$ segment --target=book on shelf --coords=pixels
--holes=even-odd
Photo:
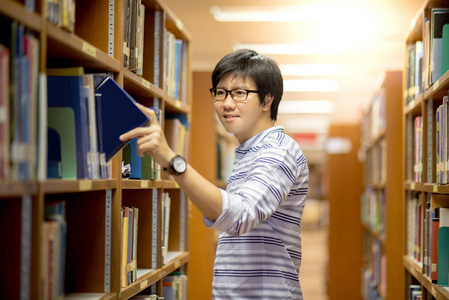
[[[407,59],[406,76],[405,85],[406,83],[404,94],[405,92],[405,103],[407,104],[421,94],[423,89],[422,81],[423,63],[423,41],[418,41],[407,45],[406,59]]]
[[[64,296],[65,263],[66,243],[67,226],[65,216],[65,201],[54,201],[45,203],[44,215],[45,219],[41,228],[41,254],[42,266],[41,270],[42,294],[45,299],[59,299]]]
[[[168,249],[169,229],[170,221],[170,217],[171,199],[169,195],[169,193],[163,193],[162,204],[162,255],[162,259],[163,265],[165,265],[167,257]]]
[[[100,95],[101,103],[103,149],[106,155],[106,161],[108,161],[120,150],[130,141],[125,141],[123,142],[118,139],[120,135],[132,129],[145,126],[149,124],[149,120],[143,112],[135,105],[136,101],[110,77],[106,77],[98,86],[96,89],[96,93]]]
[[[414,181],[417,182],[422,182],[422,173],[423,169],[422,154],[422,150],[423,146],[422,141],[423,132],[422,131],[423,129],[422,118],[421,116],[417,116],[416,118],[415,116],[414,129],[414,135],[415,133],[414,139],[415,143],[414,144]]]
[[[75,123],[67,122],[67,126],[74,126],[75,130],[76,144],[76,149],[72,149],[76,154],[76,160],[73,162],[76,167],[76,179],[85,179],[89,178],[88,154],[89,150],[89,135],[88,131],[87,110],[86,102],[84,96],[83,78],[84,72],[83,67],[75,67],[71,68],[47,69],[47,82],[48,108],[65,107],[73,111]],[[48,114],[49,121],[53,117],[59,117],[56,115],[59,111],[49,109]],[[49,166],[49,175],[54,174],[50,170],[53,165]],[[65,167],[61,160],[61,166],[63,170]],[[49,150],[50,148],[50,143],[55,144],[49,139]],[[73,178],[56,177],[66,179],[75,179]],[[63,121],[59,125],[64,126]],[[63,137],[60,135],[61,143]],[[60,148],[64,148],[63,143]],[[58,130],[59,134],[62,131]]]
[[[165,300],[183,300],[187,299],[187,288],[188,280],[187,276],[180,272],[174,272],[163,278],[162,287],[162,295]]]
[[[47,19],[51,22],[66,30],[70,32],[74,32],[75,16],[75,0],[66,0],[62,1],[56,0],[46,0],[47,6]]]
[[[137,243],[138,227],[139,209],[136,207],[124,206],[121,211],[121,258],[121,286],[124,287],[128,285],[137,280]]]
[[[431,45],[430,43],[431,51],[431,66],[430,64],[431,81],[432,83],[437,81],[444,73],[442,75],[442,68],[443,46],[443,27],[445,24],[449,24],[449,8],[430,8],[430,31]]]
[[[9,176],[9,160],[10,162],[9,153],[10,128],[9,111],[9,74],[10,70],[9,63],[9,49],[5,46],[0,44],[0,182],[7,179]]]
[[[37,130],[36,132],[39,110],[37,104],[40,100],[39,85],[39,53],[40,43],[36,37],[26,31],[24,26],[13,21],[11,22],[1,22],[4,27],[3,35],[0,40],[2,44],[0,53],[1,65],[0,84],[2,85],[0,98],[0,138],[2,142],[0,148],[0,180],[7,178],[10,181],[34,181],[37,174]]]

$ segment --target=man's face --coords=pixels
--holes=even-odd
[[[214,107],[219,118],[226,130],[230,133],[234,134],[241,144],[242,143],[250,138],[260,132],[260,126],[262,118],[263,108],[260,104],[258,93],[248,93],[247,99],[244,101],[234,101],[229,93],[223,101],[214,101]],[[228,90],[238,89],[253,90],[257,90],[256,84],[252,78],[248,77],[244,79],[240,76],[233,79],[233,73],[223,75],[216,87],[217,88]]]

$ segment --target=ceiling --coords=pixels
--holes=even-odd
[[[344,123],[351,122],[358,122],[365,106],[381,83],[385,70],[402,70],[404,57],[404,38],[412,20],[423,4],[423,0],[314,0],[270,0],[165,0],[166,3],[191,34],[193,49],[192,63],[193,71],[211,71],[217,62],[226,54],[232,51],[234,43],[249,44],[327,43],[322,49],[344,48],[344,54],[328,55],[274,55],[266,53],[280,64],[336,64],[340,70],[339,75],[323,77],[327,79],[337,79],[340,89],[334,92],[284,92],[283,101],[296,100],[327,100],[335,103],[335,112],[330,114],[309,114],[279,115],[279,123],[285,126],[288,132],[316,132],[325,133],[328,124],[332,122]],[[264,6],[270,10],[280,6],[303,6],[305,10],[309,5],[321,5],[313,11],[313,21],[267,22],[217,22],[210,11],[211,6],[256,6]],[[311,79],[305,77],[299,79]]]

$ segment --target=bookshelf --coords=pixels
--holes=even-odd
[[[361,293],[359,288],[361,284],[362,256],[362,225],[360,215],[360,196],[363,190],[363,179],[361,175],[363,171],[362,163],[357,158],[357,152],[360,146],[361,129],[359,124],[355,123],[330,124],[328,131],[328,141],[343,141],[348,147],[334,149],[331,153],[327,150],[326,179],[326,193],[329,204],[328,245],[329,252],[328,267],[328,279],[327,288],[329,300],[341,299],[343,294],[345,299],[361,299]]]
[[[53,299],[61,292],[70,300],[80,295],[92,295],[96,299],[128,299],[140,293],[162,295],[164,277],[175,271],[186,274],[190,258],[188,215],[189,201],[176,183],[164,174],[150,180],[122,178],[123,149],[108,162],[108,173],[103,179],[81,178],[73,180],[46,178],[46,146],[47,141],[46,72],[49,68],[82,66],[85,73],[107,73],[133,98],[142,105],[159,108],[162,127],[166,117],[176,115],[183,119],[188,133],[191,116],[191,36],[182,23],[162,0],[76,0],[76,10],[70,10],[72,1],[63,1],[68,5],[65,11],[62,2],[55,8],[55,2],[42,0],[2,0],[0,4],[0,23],[3,29],[0,35],[0,43],[10,49],[10,55],[15,54],[12,43],[16,25],[37,42],[38,53],[27,62],[35,61],[37,68],[29,66],[23,78],[37,78],[37,90],[23,96],[30,109],[23,112],[38,129],[29,133],[32,137],[22,146],[27,156],[23,158],[10,149],[10,140],[4,136],[8,128],[22,124],[11,116],[9,109],[15,104],[14,95],[2,94],[0,101],[0,225],[0,237],[6,247],[0,248],[0,263],[9,271],[0,273],[0,299]],[[121,211],[124,206],[139,208],[136,263],[136,274],[134,280],[122,286],[122,246]],[[130,2],[136,6],[136,36],[134,53],[129,52],[125,30],[127,22],[126,9]],[[168,252],[164,256],[162,239],[164,234],[162,202],[165,194],[171,198]],[[65,218],[51,221],[46,220],[48,208],[56,203],[64,212]],[[125,54],[136,57],[136,70],[125,67]],[[21,90],[16,77],[11,77],[12,86],[1,86],[2,90]],[[5,67],[0,75],[3,80],[10,73],[12,68]],[[65,238],[65,251],[61,240],[54,237],[55,233]],[[66,264],[51,264],[57,257]],[[24,160],[26,171],[17,171]],[[49,249],[63,249],[52,252],[54,256],[48,256]],[[52,279],[57,273],[60,281]],[[54,17],[61,17],[60,22],[55,21]],[[175,43],[183,45],[176,50]],[[50,246],[47,233],[52,241]],[[11,56],[6,59],[9,64]],[[50,288],[59,285],[57,289]]]
[[[414,18],[408,31],[405,35],[405,53],[403,91],[403,135],[404,145],[403,149],[404,161],[403,177],[404,219],[404,231],[405,243],[402,261],[403,267],[406,272],[406,295],[411,295],[413,288],[426,299],[449,299],[449,286],[444,281],[444,260],[437,259],[446,251],[440,251],[439,247],[449,241],[442,235],[437,235],[440,229],[446,226],[441,221],[445,219],[442,213],[438,223],[435,215],[437,208],[442,210],[449,206],[449,199],[447,175],[447,114],[446,98],[449,90],[449,74],[445,69],[444,61],[448,58],[447,51],[442,50],[441,61],[436,51],[446,48],[438,47],[436,40],[440,38],[445,45],[447,38],[431,34],[433,28],[439,28],[432,16],[436,9],[441,8],[446,16],[449,5],[446,1],[437,1],[429,0],[424,2]],[[447,17],[441,24],[447,24]]]
[[[403,299],[404,281],[404,273],[401,261],[403,251],[402,206],[402,157],[397,150],[402,148],[402,120],[396,116],[401,115],[402,71],[387,71],[380,87],[374,95],[365,112],[362,122],[362,130],[360,155],[364,163],[364,191],[361,197],[363,236],[363,266],[362,291],[364,299]]]

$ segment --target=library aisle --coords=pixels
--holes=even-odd
[[[300,272],[300,278],[304,299],[309,300],[328,300],[326,288],[327,284],[328,244],[327,210],[327,202],[323,200],[321,201],[308,199],[304,213],[302,223],[302,262]]]

